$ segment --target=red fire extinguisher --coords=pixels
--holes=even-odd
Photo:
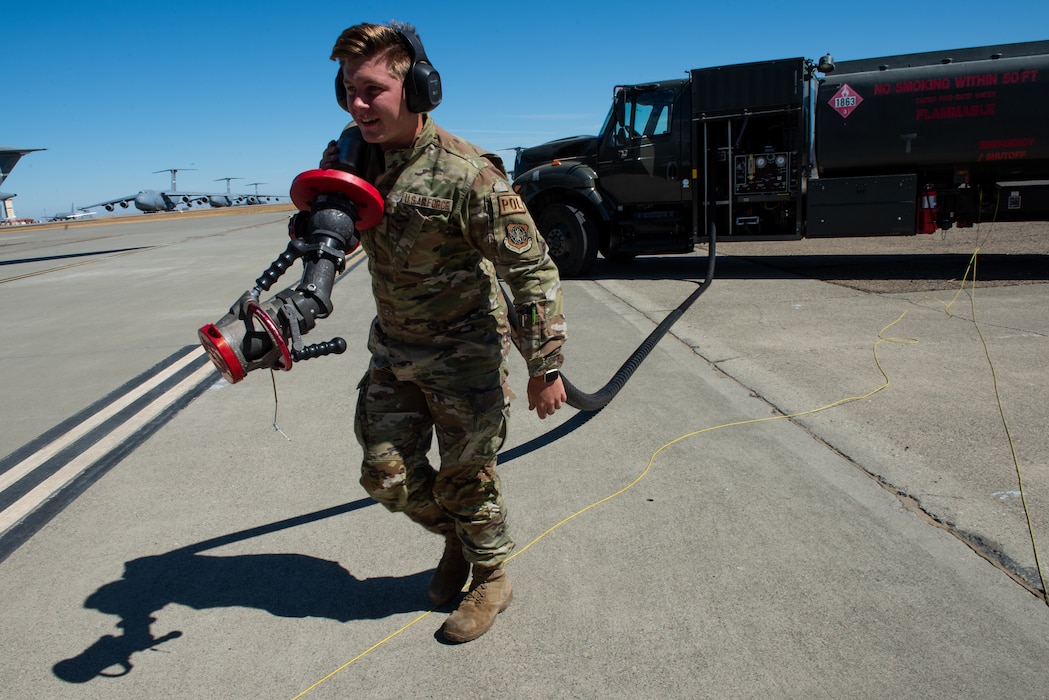
[[[923,192],[920,197],[920,202],[918,228],[918,233],[925,234],[931,234],[935,232],[937,228],[938,210],[937,197],[937,193],[932,185],[926,185]]]

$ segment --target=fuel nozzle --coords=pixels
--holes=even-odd
[[[315,327],[317,320],[328,316],[333,310],[331,295],[336,275],[343,269],[345,255],[358,246],[357,231],[370,228],[382,218],[383,198],[367,181],[341,170],[318,169],[304,172],[294,179],[290,197],[306,222],[293,227],[295,233],[284,251],[256,281],[255,286],[240,297],[223,318],[198,330],[199,340],[222,376],[231,383],[239,382],[252,370],[263,368],[290,370],[294,362],[346,350],[346,342],[341,337],[307,347],[301,338]],[[261,297],[294,262],[301,258],[303,262],[303,276],[298,286],[287,288],[262,302]]]

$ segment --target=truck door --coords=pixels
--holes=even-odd
[[[679,106],[683,80],[666,83],[621,88],[617,94],[613,117],[609,121],[609,127],[602,136],[598,157],[602,187],[617,204],[626,208],[644,207],[657,209],[667,206],[678,207],[688,194],[690,168],[686,147],[688,128],[688,108]]]

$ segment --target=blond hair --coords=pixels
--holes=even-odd
[[[400,30],[415,33],[413,25],[396,22],[392,22],[388,25],[381,25],[362,23],[344,30],[335,43],[330,56],[331,60],[341,62],[347,59],[367,58],[385,54],[390,75],[399,80],[404,79],[411,64],[411,58],[405,39],[399,34]]]

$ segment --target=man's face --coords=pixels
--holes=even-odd
[[[411,146],[421,127],[421,115],[408,111],[402,82],[390,75],[384,54],[367,58],[342,60],[342,78],[350,113],[359,127],[365,141],[380,144],[383,150],[403,149]]]

